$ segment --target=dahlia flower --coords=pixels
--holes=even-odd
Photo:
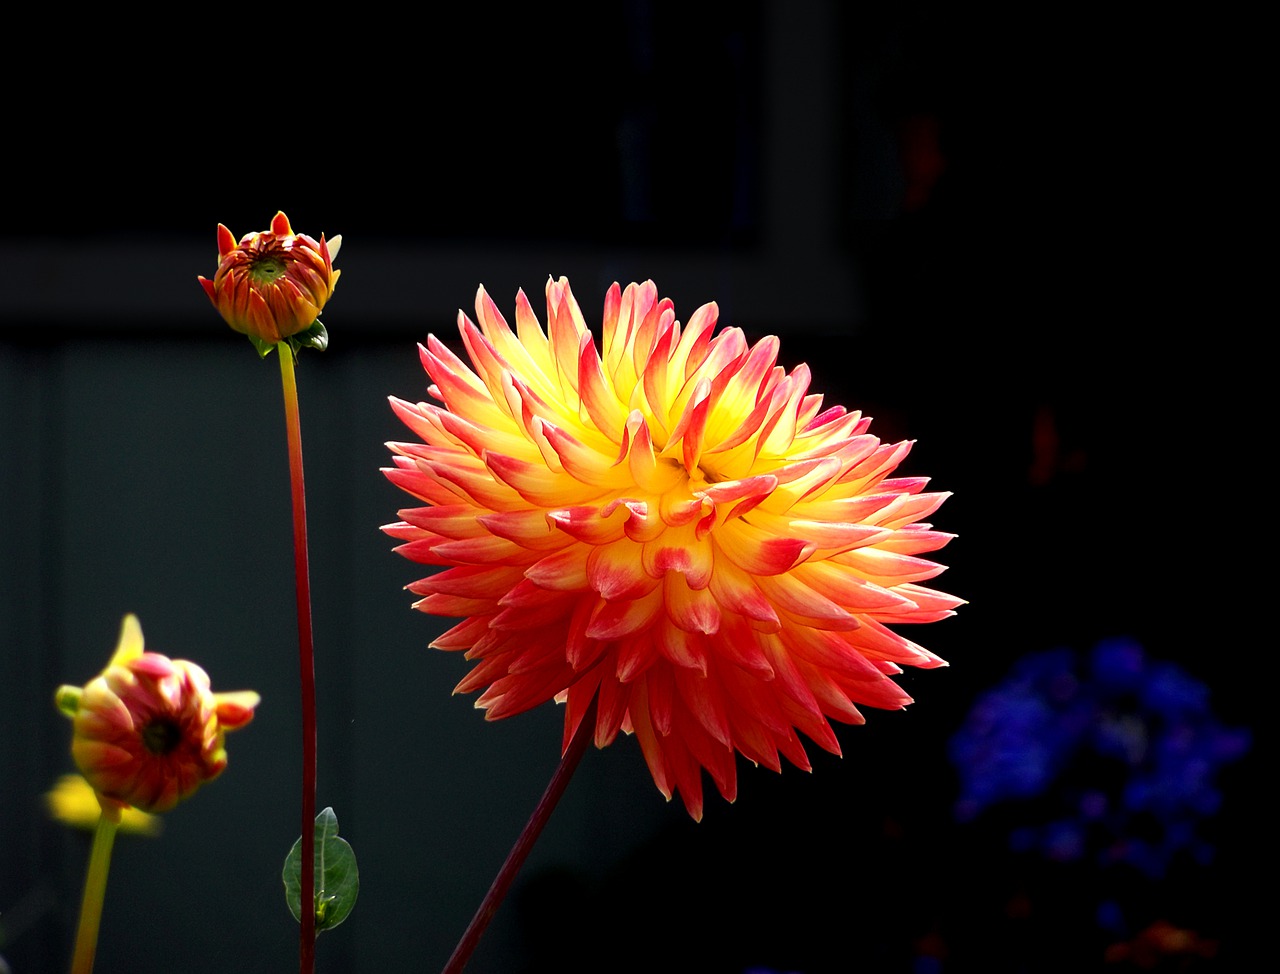
[[[553,698],[565,704],[565,746],[597,697],[594,742],[602,748],[621,730],[636,736],[656,785],[668,799],[678,792],[694,819],[703,813],[702,768],[728,801],[736,795],[735,752],[777,771],[784,756],[800,768],[810,768],[799,734],[837,755],[841,749],[828,720],[863,723],[858,705],[900,709],[911,700],[891,678],[905,664],[933,668],[944,661],[888,627],[949,617],[962,600],[920,585],[944,569],[919,555],[942,547],[952,537],[923,522],[948,495],[924,490],[926,477],[890,477],[912,444],[883,444],[867,431],[870,420],[809,394],[810,370],[775,365],[780,343],[772,336],[749,346],[741,330],[729,327],[713,337],[718,307],[706,303],[683,328],[652,282],[609,288],[599,350],[565,278],[546,285],[548,329],[543,331],[523,291],[518,294],[514,333],[482,287],[475,300],[478,325],[459,312],[459,328],[470,366],[432,335],[419,353],[439,405],[391,399],[393,410],[422,441],[394,443],[389,479],[427,505],[399,511],[401,521],[383,527],[406,558],[446,569],[409,585],[422,612],[464,618],[431,646],[464,653],[475,664],[454,692],[482,691],[477,702],[489,719],[505,718]]]
[[[226,766],[225,733],[250,723],[260,697],[252,691],[212,693],[206,671],[191,662],[144,651],[143,635],[136,616],[128,615],[124,620],[118,646],[106,669],[83,688],[64,686],[57,693],[58,706],[74,720],[71,756],[106,808],[129,806],[149,812],[165,812],[222,772]]]
[[[340,249],[341,235],[328,242],[322,234],[319,241],[304,234],[294,234],[285,213],[277,212],[268,231],[248,233],[237,243],[228,227],[218,224],[219,265],[213,280],[197,277],[214,306],[233,329],[269,346],[311,328],[333,292],[340,274],[331,264]]]

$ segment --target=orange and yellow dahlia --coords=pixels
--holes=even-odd
[[[446,568],[409,586],[421,611],[464,619],[431,644],[476,662],[456,691],[483,691],[477,702],[491,720],[506,717],[553,698],[566,703],[565,744],[598,697],[594,742],[603,748],[622,730],[636,735],[657,786],[668,799],[678,791],[692,817],[701,817],[703,767],[728,801],[736,796],[735,750],[753,762],[780,771],[780,753],[802,769],[810,767],[797,731],[836,754],[839,744],[828,720],[863,723],[857,704],[899,709],[911,700],[891,678],[905,664],[933,668],[943,661],[888,627],[949,617],[962,600],[921,585],[944,569],[919,555],[941,548],[952,537],[923,522],[949,495],[925,491],[926,477],[890,477],[912,444],[883,444],[867,431],[870,419],[809,394],[810,372],[803,363],[790,373],[776,363],[780,342],[770,336],[751,346],[737,327],[714,333],[718,307],[704,304],[683,328],[652,282],[610,287],[605,300],[600,351],[564,278],[546,283],[548,329],[544,333],[523,291],[518,294],[514,333],[482,287],[475,300],[478,325],[459,312],[459,328],[470,366],[432,335],[419,353],[439,405],[391,400],[394,411],[423,442],[394,443],[389,479],[428,506],[399,511],[402,520],[384,528],[406,558]]]

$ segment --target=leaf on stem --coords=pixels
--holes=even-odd
[[[316,816],[314,857],[315,867],[314,905],[316,933],[335,927],[344,921],[354,907],[359,888],[359,881],[356,857],[349,843],[338,836],[338,821],[332,807],[327,807]],[[285,861],[283,875],[287,903],[295,919],[301,922],[301,838],[294,843]]]

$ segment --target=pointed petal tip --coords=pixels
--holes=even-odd
[[[144,651],[145,643],[139,620],[135,614],[129,613],[124,616],[116,649],[110,661],[110,665],[122,665],[142,655]]]
[[[214,694],[217,715],[220,723],[225,730],[235,730],[249,723],[253,718],[255,709],[261,702],[261,696],[253,691],[233,691]]]
[[[220,259],[236,249],[236,241],[231,231],[224,225],[219,222],[217,232],[217,239]]]

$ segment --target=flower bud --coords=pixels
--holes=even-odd
[[[107,668],[78,692],[72,686],[58,689],[57,704],[65,712],[73,711],[72,759],[106,807],[113,803],[153,812],[165,812],[222,772],[227,764],[224,734],[249,723],[260,698],[255,692],[212,693],[206,671],[191,662],[144,651],[142,631],[135,615],[124,618],[119,644]]]
[[[269,231],[248,233],[237,244],[230,230],[220,223],[217,229],[219,264],[213,279],[198,278],[216,309],[233,329],[249,336],[261,349],[310,329],[333,292],[340,274],[331,263],[341,244],[340,235],[328,242],[322,234],[319,241],[304,234],[294,234],[284,212],[276,213]]]

